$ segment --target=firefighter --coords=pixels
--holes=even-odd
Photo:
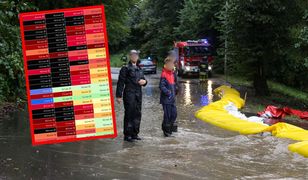
[[[207,78],[208,68],[208,57],[206,56],[204,56],[201,61],[199,65],[199,78],[200,82],[206,82]]]
[[[139,53],[135,50],[131,50],[129,54],[129,63],[121,68],[117,84],[116,93],[117,103],[121,103],[123,97],[123,102],[125,111],[124,118],[124,141],[132,142],[135,140],[140,140],[142,139],[138,136],[140,127],[141,117],[142,93],[142,86],[146,86],[147,82],[145,78],[142,70],[139,66]]]
[[[164,62],[165,63],[161,76],[160,83],[159,87],[161,91],[160,99],[160,103],[161,103],[163,107],[164,115],[162,125],[163,135],[164,133],[165,137],[169,137],[171,136],[173,131],[173,127],[177,117],[177,111],[176,107],[175,100],[177,85],[176,80],[177,82],[176,76],[174,72],[174,62],[171,57],[167,57]]]
[[[177,73],[176,73],[178,69],[178,62],[176,56],[176,52],[173,50],[172,50],[168,52],[168,58],[172,59],[170,60],[174,62],[174,74],[176,86],[175,86],[176,88],[175,90],[176,96],[179,92],[179,87],[180,87],[178,82],[177,79]],[[178,125],[176,119],[173,123],[172,128],[172,132],[178,132]]]

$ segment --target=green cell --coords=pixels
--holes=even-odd
[[[71,96],[65,96],[63,97],[57,97],[53,98],[54,102],[56,103],[57,102],[61,102],[72,101],[73,99],[73,97]]]

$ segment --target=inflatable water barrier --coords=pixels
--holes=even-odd
[[[214,93],[218,95],[221,99],[206,106],[202,108],[195,113],[195,116],[199,119],[206,122],[224,129],[237,132],[241,134],[256,134],[266,132],[270,132],[274,136],[281,138],[286,138],[291,139],[297,141],[303,141],[293,144],[289,145],[289,150],[296,153],[303,155],[304,157],[308,157],[308,131],[293,125],[286,123],[281,122],[270,126],[262,122],[262,120],[257,117],[247,117],[239,112],[238,110],[245,106],[245,101],[240,97],[240,93],[236,90],[228,86],[223,85],[215,89]]]

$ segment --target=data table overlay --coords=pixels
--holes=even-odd
[[[87,7],[23,13],[19,14],[22,41],[25,75],[27,87],[28,105],[30,120],[30,126],[33,145],[48,144],[100,138],[112,138],[117,136],[111,78],[105,15],[104,10],[104,6],[93,6]]]

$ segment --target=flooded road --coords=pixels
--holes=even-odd
[[[194,117],[194,112],[201,108],[207,98],[211,101],[216,100],[211,91],[221,83],[215,79],[210,80],[207,84],[201,87],[196,79],[181,79],[182,89],[177,99],[179,132],[173,138],[164,138],[161,129],[163,114],[159,99],[159,91],[158,87],[159,75],[147,75],[149,83],[144,89],[141,129],[141,136],[144,140],[133,143],[123,142],[122,128],[123,122],[123,106],[116,103],[117,124],[119,135],[116,139],[106,139],[31,147],[28,118],[27,112],[18,112],[11,115],[9,119],[0,119],[0,179],[72,179],[76,180],[95,179],[143,179],[147,180],[156,179],[173,179],[182,180],[196,179],[308,179],[308,160],[298,155],[294,155],[287,150],[287,146],[294,141],[267,136],[255,135],[247,136],[239,135],[213,126],[200,121]]]

